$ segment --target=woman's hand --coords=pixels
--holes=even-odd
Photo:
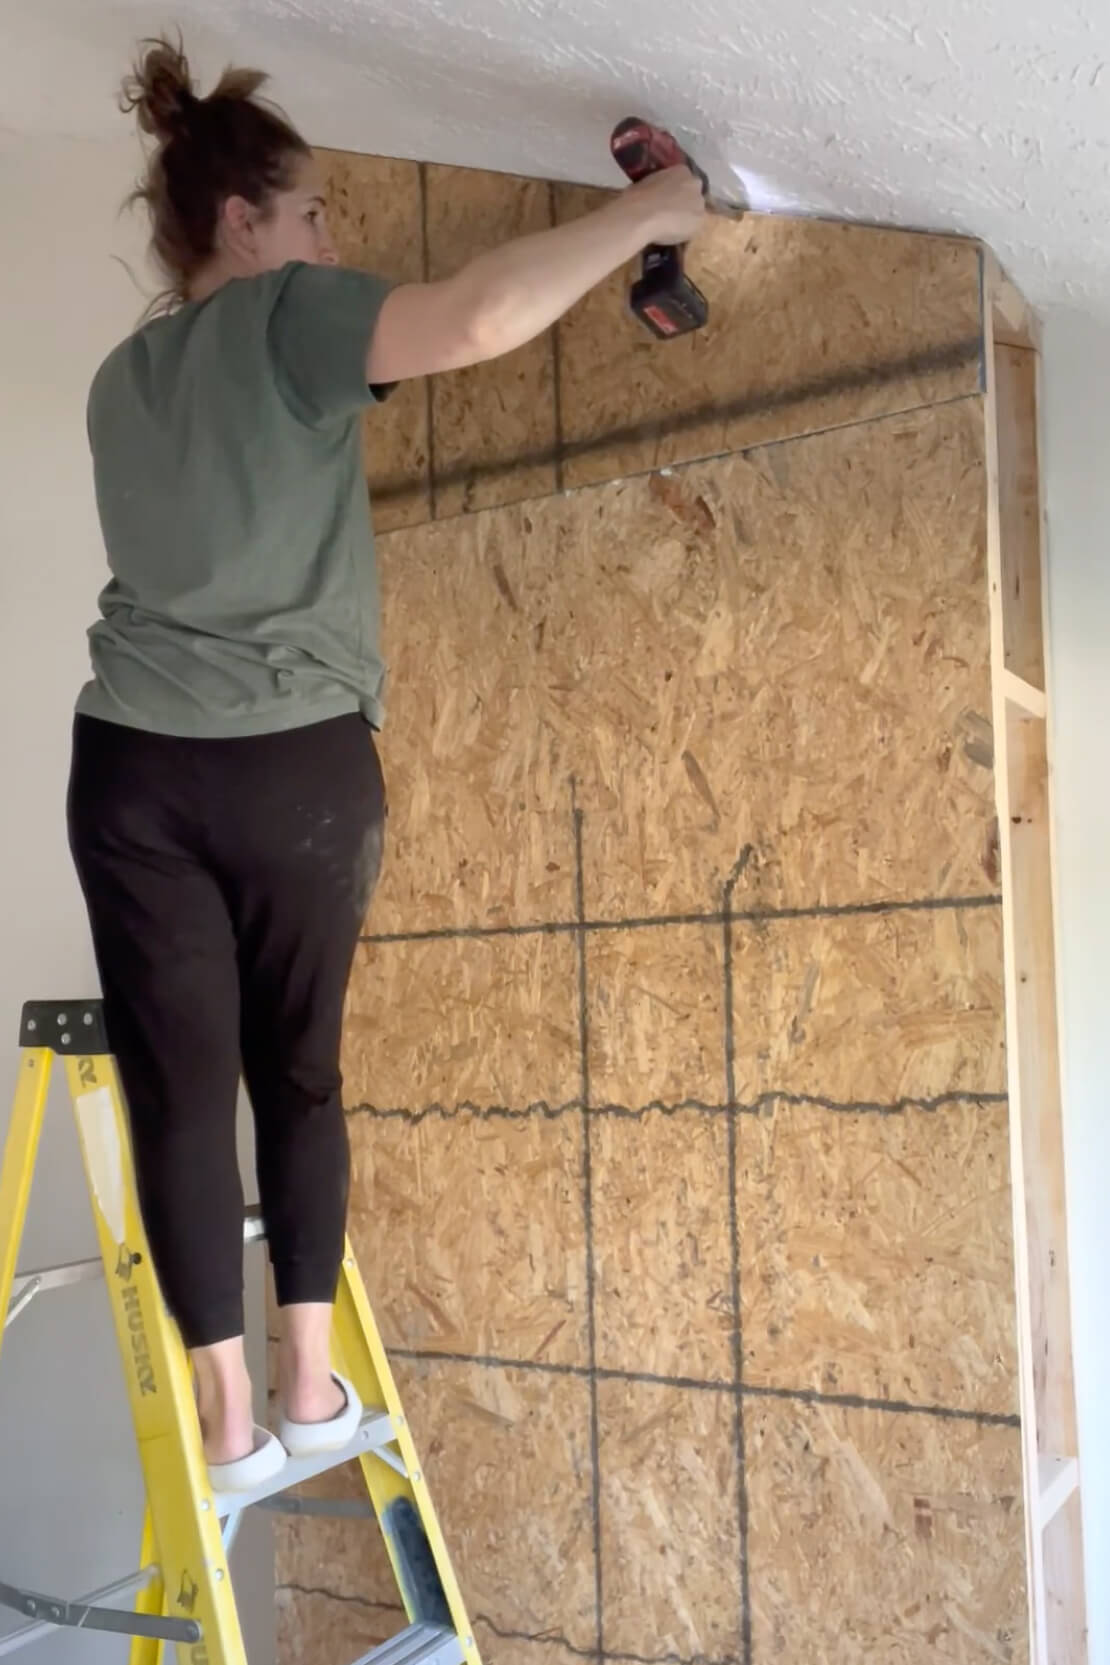
[[[645,241],[667,245],[685,243],[691,240],[701,225],[706,211],[706,205],[700,181],[684,163],[654,173],[626,188],[620,199],[629,212],[639,215],[650,229]]]

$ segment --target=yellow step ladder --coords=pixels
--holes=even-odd
[[[130,1665],[159,1665],[164,1644],[176,1644],[178,1665],[248,1665],[228,1562],[229,1548],[246,1507],[276,1507],[289,1488],[350,1460],[359,1460],[371,1510],[379,1523],[408,1621],[407,1627],[351,1665],[480,1665],[479,1655],[385,1351],[348,1240],[335,1309],[333,1348],[334,1367],[353,1382],[365,1411],[349,1447],[323,1456],[290,1458],[278,1478],[249,1492],[214,1493],[203,1454],[187,1355],[160,1294],[139,1212],[125,1110],[100,1001],[30,1001],[23,1008],[20,1032],[21,1064],[0,1176],[0,1338],[35,1296],[47,1290],[102,1276],[107,1283],[144,1477],[147,1503],[139,1571],[109,1586],[71,1601],[0,1582],[0,1603],[27,1619],[21,1628],[0,1637],[0,1657],[65,1626],[132,1635]],[[16,1266],[55,1055],[64,1059],[101,1251],[97,1259],[17,1274]],[[324,1512],[325,1500],[291,1498],[286,1507]],[[243,1235],[248,1243],[264,1236],[260,1220],[248,1215]],[[133,1610],[109,1605],[134,1595]],[[350,1503],[337,1503],[336,1513],[350,1513]]]

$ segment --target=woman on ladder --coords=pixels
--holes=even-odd
[[[90,637],[92,677],[78,698],[68,804],[70,844],[87,904],[110,1034],[128,1106],[143,1215],[162,1289],[192,1357],[203,1443],[214,1485],[242,1489],[270,1479],[290,1453],[341,1448],[362,1412],[353,1389],[330,1370],[330,1328],[344,1239],[350,1169],[338,1063],[342,1010],[354,950],[381,862],[387,804],[373,733],[383,724],[383,666],[372,532],[361,460],[359,415],[399,381],[497,358],[542,333],[588,290],[648,244],[687,242],[705,211],[699,183],[684,166],[651,176],[584,218],[486,252],[443,282],[398,285],[339,265],[326,226],[321,176],[308,145],[277,110],[259,99],[262,74],[233,69],[202,99],[179,47],[153,41],[124,85],[124,105],[155,142],[138,195],[149,209],[153,252],[169,284],[160,311],[110,353],[91,386],[87,417],[99,511],[111,574]],[[255,1426],[243,1340],[243,1201],[234,1133],[239,1074],[245,1079],[256,1126],[257,1178],[282,1323],[278,1438]]]

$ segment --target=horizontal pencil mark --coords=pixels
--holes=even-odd
[[[474,1622],[484,1626],[500,1639],[552,1644],[580,1658],[617,1662],[621,1665],[738,1665],[735,1656],[724,1656],[718,1659],[702,1654],[684,1656],[671,1652],[650,1656],[606,1649],[599,1656],[596,1649],[578,1647],[562,1634],[552,1630],[534,1634],[501,1627],[484,1614],[476,1614]]]
[[[641,1121],[654,1113],[671,1116],[691,1113],[713,1117],[733,1115],[764,1116],[776,1106],[821,1108],[840,1115],[900,1116],[912,1111],[933,1114],[959,1103],[983,1107],[1007,1104],[1009,1095],[1001,1091],[954,1090],[931,1096],[901,1096],[894,1101],[866,1100],[841,1101],[828,1096],[772,1089],[749,1101],[738,1101],[734,1106],[689,1097],[673,1102],[654,1100],[637,1107],[611,1103],[590,1105],[589,1116]],[[481,1106],[466,1100],[453,1106],[436,1103],[422,1107],[376,1106],[366,1102],[345,1109],[349,1117],[363,1116],[371,1119],[398,1120],[415,1125],[427,1119],[447,1120],[460,1119],[521,1121],[536,1117],[552,1120],[583,1111],[582,1100],[573,1099],[554,1105],[542,1100],[520,1107],[497,1105]]]
[[[612,447],[661,442],[674,435],[787,408],[839,392],[862,391],[900,378],[980,365],[981,337],[964,338],[947,346],[878,364],[837,371],[788,387],[728,401],[705,404],[689,411],[611,429],[606,433],[535,448],[501,460],[462,462],[436,473],[436,488],[461,483],[470,486],[485,478],[502,478],[516,472],[562,464]],[[861,427],[982,396],[978,387],[972,392],[963,392],[935,400],[917,401],[900,408],[805,428],[782,436],[715,450],[670,464],[651,463],[648,467],[621,471],[620,480],[635,479],[665,466],[683,468],[715,461],[730,455],[742,456],[849,428]],[[412,479],[391,479],[372,487],[372,503],[379,504],[409,496],[418,482]],[[594,487],[614,483],[607,480],[588,483]]]
[[[870,1409],[897,1414],[914,1415],[971,1422],[983,1426],[1000,1426],[1018,1428],[1022,1425],[1018,1414],[981,1411],[967,1408],[890,1399],[846,1393],[829,1392],[813,1389],[783,1388],[744,1382],[744,1397],[777,1399],[810,1404],[819,1404],[851,1409]]]
[[[578,1657],[589,1659],[597,1659],[596,1649],[579,1647],[561,1633],[551,1630],[534,1633],[503,1627],[482,1612],[472,1615],[474,1626],[483,1625],[500,1639],[556,1646]],[[372,1611],[403,1615],[405,1610],[400,1603],[383,1602],[358,1595],[336,1591],[321,1585],[307,1585],[293,1581],[277,1583],[276,1592],[317,1596]],[[652,1656],[620,1651],[607,1650],[602,1657],[619,1665],[736,1665],[735,1656],[724,1656],[718,1659],[702,1654],[684,1656],[670,1652]]]
[[[308,1585],[295,1581],[280,1581],[275,1586],[276,1594],[289,1593],[311,1596],[317,1596],[342,1603],[361,1607],[367,1610],[394,1613],[404,1616],[406,1611],[400,1602],[388,1602],[369,1598],[356,1594],[340,1592],[321,1585]]]
[[[473,1354],[452,1350],[389,1347],[390,1356],[415,1362],[450,1363],[476,1367],[541,1373],[547,1375],[675,1388],[734,1396],[738,1389],[733,1381],[669,1375],[599,1366],[593,1372],[587,1365],[531,1359],[519,1359],[493,1354]],[[1020,1427],[1019,1415],[847,1393],[828,1392],[817,1389],[753,1384],[745,1380],[738,1393],[744,1398],[774,1398],[798,1403],[827,1405],[850,1409],[878,1410],[885,1413],[967,1421],[986,1426]]]
[[[489,938],[649,929],[680,925],[721,926],[725,917],[723,909],[608,919],[539,921],[514,924],[457,926],[362,934],[359,942],[378,945],[431,941],[459,941]],[[732,924],[761,924],[812,918],[836,918],[924,911],[952,911],[1001,906],[1001,894],[990,893],[980,895],[889,900],[765,909],[741,910],[728,914]]]

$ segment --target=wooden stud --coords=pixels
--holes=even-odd
[[[995,347],[1003,345],[1036,350],[1040,347],[1039,322],[1031,306],[1003,270],[996,256],[990,250],[984,250],[984,283],[991,311],[990,328]]]
[[[1037,449],[1037,356],[1030,312],[991,258],[986,261],[988,542],[994,729],[1003,900],[1014,1231],[1032,1665],[1084,1665],[1087,1658],[1082,1531],[1071,1340],[1055,954],[1054,888],[1043,605],[1043,567]]]
[[[1018,1110],[1025,1163],[1025,1209],[1034,1349],[1033,1365],[1038,1454],[1070,1456],[1077,1448],[1071,1349],[1057,1017],[1055,993],[1047,763],[1045,722],[1010,709],[1007,713],[1008,863],[1016,1020],[1010,1035],[1010,1054],[1019,1084]]]
[[[1001,545],[1004,553],[1000,572],[1004,667],[1038,689],[1045,689],[1038,454],[1036,424],[1036,357],[1030,350],[1002,344],[994,352],[998,438],[998,484]]]
[[[1047,1641],[1046,1659],[1050,1665],[1085,1665],[1088,1653],[1081,1541],[1080,1495],[1075,1491],[1064,1506],[1046,1527],[1044,1535],[1045,1584],[1044,1589]]]

